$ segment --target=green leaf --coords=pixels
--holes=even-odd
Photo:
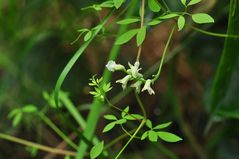
[[[146,133],[145,131],[141,137],[141,140],[143,140],[147,138],[148,136],[148,131],[146,131]]]
[[[65,156],[64,159],[71,159],[70,156]]]
[[[17,114],[21,112],[21,110],[17,108],[15,109],[14,109],[8,114],[8,118],[12,118]]]
[[[18,125],[20,122],[22,118],[22,114],[23,116],[22,112],[20,112],[16,115],[15,116],[13,119],[13,122],[12,123],[14,127]]]
[[[119,39],[117,39],[115,44],[117,45],[121,45],[128,42],[129,41],[137,34],[138,30],[139,29],[133,29],[131,30],[130,30],[123,34],[119,37],[117,38]]]
[[[84,28],[82,29],[78,29],[77,32],[81,32],[79,33],[85,32],[90,30],[88,29]]]
[[[184,28],[185,24],[185,18],[183,16],[179,16],[177,23],[178,25],[178,31],[180,31]]]
[[[105,115],[104,118],[108,120],[117,120],[117,117],[113,116],[115,115],[107,114],[109,115]]]
[[[121,119],[117,121],[116,120],[116,124],[123,124],[127,122],[127,120],[125,119]]]
[[[103,89],[106,94],[108,92],[112,89],[111,84],[111,83],[106,84],[105,82],[103,85]]]
[[[128,114],[129,110],[129,106],[127,106],[121,113],[121,117],[123,118]]]
[[[92,36],[92,31],[88,31],[84,37],[84,41],[88,41]]]
[[[193,13],[192,18],[195,23],[201,24],[210,23],[214,23],[214,19],[209,15],[205,13],[196,13],[198,14],[194,14]]]
[[[103,141],[101,142],[100,142],[93,147],[90,152],[90,155],[91,159],[95,159],[96,158],[102,153],[104,146],[104,141]]]
[[[112,122],[108,124],[104,127],[103,132],[104,133],[109,131],[114,128],[114,127],[116,124],[116,122]]]
[[[179,16],[180,15],[173,13],[169,13],[171,14],[164,15],[159,17],[159,19],[169,19],[174,18]]]
[[[191,0],[188,5],[189,6],[196,4],[202,1],[200,0]]]
[[[226,118],[239,119],[239,111],[225,110],[219,110],[215,113],[218,115]]]
[[[160,124],[154,127],[153,129],[163,129],[171,125],[172,123],[173,122],[170,122],[166,123]]]
[[[33,113],[37,111],[37,107],[33,105],[27,105],[23,107],[22,110],[24,113]]]
[[[113,0],[114,4],[114,5],[117,9],[123,4],[125,0]]]
[[[122,20],[117,22],[117,24],[125,25],[130,24],[137,22],[141,21],[140,20],[139,18],[126,18],[128,19],[124,19]]]
[[[126,115],[124,118],[128,120],[139,120],[143,119],[143,116],[139,114],[129,114],[131,115]]]
[[[152,127],[152,123],[148,118],[146,121],[146,126],[151,129]]]
[[[177,142],[182,140],[183,139],[179,137],[176,135],[168,132],[160,131],[156,133],[158,134],[157,135],[163,140],[167,142]]]
[[[148,5],[151,11],[155,12],[159,12],[161,10],[160,6],[156,0],[148,0]]]
[[[106,8],[110,8],[114,7],[114,4],[112,0],[108,0],[110,1],[106,1],[100,4],[100,6]]]
[[[138,46],[140,46],[143,42],[145,40],[146,34],[146,27],[145,26],[141,28],[140,28],[138,32],[136,37],[137,45]]]
[[[38,152],[38,149],[33,147],[26,146],[25,149],[28,153],[29,152],[32,158],[35,158]]]
[[[181,0],[181,2],[185,7],[186,5],[187,0]]]
[[[146,24],[152,26],[157,25],[163,22],[161,21],[163,20],[154,19],[148,23]]]
[[[157,142],[158,138],[158,136],[157,132],[156,132],[152,130],[151,129],[148,133],[148,137],[151,142]]]

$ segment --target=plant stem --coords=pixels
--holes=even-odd
[[[198,28],[194,26],[188,25],[189,27],[198,32],[211,36],[225,38],[239,38],[239,35],[235,35],[225,34],[217,33],[206,31],[202,29]]]
[[[131,114],[127,112],[122,109],[121,109],[110,102],[108,98],[105,97],[106,100],[109,106],[121,112],[124,112],[126,114],[139,121],[142,121],[140,120],[139,119],[135,117]]]
[[[65,67],[59,77],[56,83],[54,94],[54,97],[57,108],[59,105],[59,92],[64,81],[70,71],[76,62],[79,58],[81,56],[92,41],[100,31],[106,23],[111,15],[112,15],[114,10],[111,10],[110,12],[98,26],[93,33],[92,37],[87,41],[82,44],[82,45],[70,60]]]
[[[123,134],[119,136],[112,141],[106,145],[105,145],[104,149],[108,149],[109,148],[120,141],[121,140],[129,136],[127,134]],[[128,133],[132,134],[135,130],[135,129],[128,132]]]
[[[85,129],[86,124],[84,119],[83,117],[75,106],[71,101],[67,95],[62,95],[58,98],[60,98],[60,100],[66,108],[71,115],[76,121],[82,129]]]
[[[140,28],[143,28],[144,24],[144,20],[145,8],[145,0],[142,0],[141,11],[141,21]],[[142,50],[142,44],[141,44],[138,49],[137,57],[136,61],[139,61]]]
[[[65,150],[59,149],[57,149],[43,145],[32,142],[25,140],[15,137],[11,136],[6,134],[0,133],[0,138],[6,140],[20,144],[31,147],[37,148],[37,149],[51,153],[57,154],[61,155],[76,156],[76,153],[72,151]]]
[[[132,137],[131,133],[124,128],[122,124],[120,125],[122,129],[125,133],[126,134],[131,137]],[[135,138],[138,139],[142,139],[138,136],[133,137]]]
[[[143,114],[144,118],[145,121],[147,119],[147,115],[145,109],[141,100],[137,92],[135,90],[135,96],[138,103]]]
[[[93,135],[96,128],[96,125],[101,112],[101,109],[104,104],[104,103],[96,99],[95,98],[91,106],[91,109],[88,116],[85,129],[84,134],[87,139],[91,139]],[[84,141],[80,141],[80,146],[78,150],[76,159],[83,159],[84,156],[88,146]],[[119,45],[114,45],[112,49],[111,50],[108,60],[114,60],[117,58],[121,46]],[[134,12],[135,8],[137,7],[136,2],[137,4],[137,0],[132,0],[131,5],[132,5],[129,9],[126,14],[126,18],[129,17],[131,17]],[[103,78],[103,83],[106,82],[106,83],[110,81],[111,77],[111,72],[110,72],[106,69],[104,69]],[[121,26],[118,33],[119,36],[124,33],[127,29],[127,25],[123,25],[125,26]]]
[[[163,51],[163,53],[160,64],[157,74],[155,76],[152,81],[154,83],[159,77],[161,73],[162,67],[164,63],[165,56],[168,49],[170,43],[172,39],[176,26],[175,24],[170,34],[167,42]]]
[[[140,130],[144,125],[145,124],[145,120],[142,120],[141,124],[139,126],[131,137],[125,145],[117,155],[115,158],[116,159],[118,159],[123,152],[130,143],[134,138]]]
[[[223,52],[220,59],[219,65],[217,68],[214,80],[213,80],[210,99],[210,110],[211,116],[206,127],[205,132],[206,133],[208,132],[211,126],[214,122],[215,114],[220,108],[222,104],[224,99],[226,98],[232,76],[237,67],[239,56],[238,52],[235,50],[239,50],[239,39],[228,38],[225,40]],[[236,3],[237,0],[231,0],[230,3],[230,8],[228,25],[227,34],[235,34],[239,36],[239,29],[238,31],[239,25],[238,17],[239,15],[239,3]],[[226,103],[229,104],[231,103]]]
[[[162,0],[163,3],[167,10],[167,11],[171,12],[171,11],[166,2],[164,1],[166,0]]]
[[[71,141],[71,139],[69,139],[67,135],[66,135],[52,122],[45,114],[41,113],[39,113],[40,118],[53,130],[67,143],[73,148],[77,150],[78,148],[76,144]]]

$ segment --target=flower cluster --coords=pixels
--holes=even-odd
[[[126,75],[125,77],[121,79],[116,81],[116,83],[120,83],[121,84],[123,89],[127,88],[128,82],[132,82],[131,87],[135,88],[136,92],[139,93],[145,91],[149,91],[147,92],[151,95],[155,94],[154,90],[151,87],[152,83],[153,83],[151,79],[147,79],[147,80],[144,79],[142,74],[139,71],[141,70],[140,65],[141,64],[137,61],[136,61],[133,66],[131,63],[128,63],[129,67],[129,69],[126,69],[123,65],[119,64],[116,64],[116,62],[111,60],[111,61],[108,62],[106,66],[109,71],[113,72],[118,71],[122,71],[126,73]],[[142,90],[141,88],[143,84],[143,86]]]

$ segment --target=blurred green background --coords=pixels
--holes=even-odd
[[[169,158],[192,159],[214,158],[219,159],[239,159],[239,102],[238,98],[239,92],[239,64],[238,59],[232,70],[232,75],[227,83],[228,87],[224,96],[218,100],[216,107],[217,113],[212,116],[210,110],[210,92],[215,74],[224,48],[224,38],[211,37],[186,28],[184,32],[176,33],[169,55],[173,56],[164,67],[161,79],[155,86],[156,96],[150,96],[142,93],[142,98],[145,103],[149,116],[154,122],[175,121],[170,131],[177,133],[184,138],[183,142],[173,144],[159,143],[153,144],[146,142],[135,142],[131,144],[125,153],[124,158],[135,159],[165,159]],[[84,27],[91,28],[97,25],[102,17],[106,14],[107,10],[97,13],[92,10],[80,10],[86,6],[103,1],[67,0],[0,0],[0,132],[26,139],[54,147],[61,142],[60,138],[37,118],[33,116],[24,116],[23,120],[17,127],[13,127],[11,120],[7,117],[10,111],[28,104],[33,104],[41,108],[49,106],[42,96],[43,91],[52,92],[57,79],[62,70],[77,49],[81,46],[82,39],[71,45],[78,35],[77,30]],[[117,12],[112,18],[113,24],[105,26],[106,34],[98,36],[79,60],[68,76],[64,84],[63,90],[69,92],[70,98],[85,117],[92,99],[89,94],[88,79],[95,74],[101,74],[119,27],[113,23],[117,18]],[[161,26],[149,29],[148,36],[143,46],[142,63],[144,72],[160,60],[161,52],[169,34],[170,23],[166,23]],[[206,0],[190,10],[194,12],[207,12],[215,18],[216,24],[203,26],[202,28],[215,32],[226,33],[229,10],[229,1]],[[47,158],[47,153],[41,151],[35,156],[31,156],[28,150],[23,146],[0,139],[0,159],[6,159]],[[135,42],[123,46],[118,61],[125,64],[135,58],[136,52]],[[70,134],[72,130],[60,120],[55,110],[50,110],[48,115],[61,129]],[[114,132],[102,135],[100,131],[105,123],[102,119],[99,123],[97,134],[108,141],[115,137]],[[122,99],[118,104],[119,106],[132,105],[136,103],[131,94]],[[173,10],[179,10],[182,6],[174,1],[167,1]],[[113,84],[114,90],[110,97],[117,95],[121,90],[119,85]],[[113,148],[116,152],[124,142],[120,142]],[[121,74],[114,74],[113,80],[118,79]],[[146,12],[146,16],[151,17],[156,16],[151,14]],[[175,48],[179,48],[175,53]],[[239,50],[234,50],[236,54]],[[67,116],[67,111],[63,110]],[[239,45],[238,40],[235,44]],[[117,130],[113,131],[118,134]]]

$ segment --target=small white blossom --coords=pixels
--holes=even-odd
[[[128,73],[133,74],[131,75],[135,78],[142,77],[142,76],[143,75],[138,72],[142,69],[138,67],[140,66],[140,64],[137,60],[134,65],[133,65],[129,63],[128,64],[130,68],[130,69],[127,70]]]
[[[131,79],[131,75],[128,75],[126,76],[122,79],[116,81],[116,83],[121,83],[122,84],[122,88],[125,89],[127,86],[128,81]]]
[[[107,69],[112,72],[120,70],[124,70],[126,68],[124,66],[120,64],[116,64],[116,62],[111,60],[107,62],[109,63],[106,64]]]
[[[144,88],[143,86],[142,92],[146,90],[147,90],[150,95],[154,95],[155,93],[153,89],[151,87],[152,80],[148,79],[145,83]]]
[[[136,92],[139,93],[140,93],[141,87],[141,86],[143,83],[143,82],[139,80],[140,81],[138,81],[131,85],[131,87],[135,88]]]

